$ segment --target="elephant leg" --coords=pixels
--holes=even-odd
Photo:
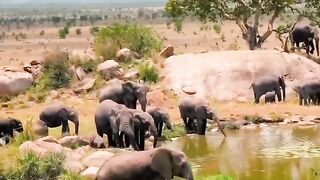
[[[159,123],[158,134],[159,139],[162,135],[163,125],[165,123]]]
[[[141,130],[140,132],[139,130],[139,142],[140,140],[139,148],[140,150],[144,150],[145,144],[145,131]]]
[[[128,131],[124,132],[128,137],[130,142],[131,147],[132,146],[134,150],[139,151],[139,148],[137,144],[135,138],[136,140],[134,132],[130,131],[132,130],[126,130]]]
[[[139,148],[140,144],[140,140],[139,142],[140,139],[139,136],[140,138],[139,130],[137,129],[134,130],[135,141]],[[130,144],[130,141],[129,142]]]
[[[121,130],[119,137],[119,146],[120,148],[124,148],[125,147],[123,137],[124,139],[124,134]]]
[[[116,147],[116,145],[113,139],[113,136],[111,131],[109,131],[105,134],[107,134],[108,140],[108,147]],[[101,137],[103,137],[102,135]]]
[[[255,93],[255,103],[258,104],[259,104],[260,100],[260,97],[263,95]]]
[[[277,92],[275,92],[279,102],[283,101],[282,100],[281,96],[281,92],[280,88],[277,88],[276,91]]]
[[[62,122],[62,134],[69,133],[70,131],[68,121],[67,119],[63,119]]]
[[[130,140],[128,136],[126,135],[124,135],[125,141],[125,148],[128,148],[130,145]]]
[[[198,126],[198,135],[205,135],[206,127],[207,123],[207,119],[199,119],[197,120]]]
[[[299,96],[299,105],[302,105],[302,97],[300,93]]]

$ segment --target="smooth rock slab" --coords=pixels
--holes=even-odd
[[[113,156],[114,156],[114,154],[110,152],[106,151],[97,151],[95,152],[82,160],[82,163],[87,167],[101,167],[104,162]]]
[[[99,168],[97,167],[90,167],[88,168],[81,173],[80,175],[87,178],[94,179],[96,178]]]

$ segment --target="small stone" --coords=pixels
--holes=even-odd
[[[258,126],[254,124],[250,124],[245,126],[242,128],[250,130],[251,129],[256,129]]]
[[[193,95],[197,93],[196,89],[192,86],[184,86],[186,87],[182,87],[182,91],[187,94],[189,95]]]
[[[131,53],[130,49],[126,48],[124,48],[120,50],[116,53],[116,56],[117,60],[122,61],[130,61],[131,59]]]
[[[259,126],[259,128],[263,128],[268,127],[268,125],[264,123],[260,123]]]
[[[160,56],[165,57],[163,58],[167,58],[174,55],[174,47],[172,45],[168,45],[160,52]]]

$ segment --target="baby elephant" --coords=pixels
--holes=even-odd
[[[8,136],[12,138],[13,138],[14,134],[14,131],[21,132],[19,133],[23,132],[23,126],[20,120],[19,120],[12,118],[6,118],[4,119],[0,119],[0,138],[5,137],[6,141],[6,144],[9,143],[9,139],[7,138]]]
[[[154,121],[155,124],[158,132],[158,137],[160,138],[162,135],[163,124],[165,124],[168,130],[173,130],[173,127],[172,122],[171,122],[169,113],[165,110],[161,108],[157,107],[150,107],[152,108],[148,108],[147,112],[153,117]]]
[[[267,92],[265,95],[265,103],[275,103],[275,101],[276,95],[274,91],[272,92]]]
[[[58,127],[62,125],[62,134],[71,132],[70,131],[68,122],[69,120],[72,121],[75,125],[75,134],[78,135],[79,128],[79,124],[78,113],[74,110],[70,108],[66,107],[62,105],[54,104],[55,105],[50,105],[48,106],[40,113],[39,118],[42,121],[50,128]]]
[[[189,180],[193,180],[193,174],[191,168],[189,164],[186,156],[183,152],[170,150],[165,148],[159,148],[146,151],[132,152],[123,153],[116,155],[105,161],[98,171],[97,175],[96,180],[170,180],[174,178],[174,176],[185,178]]]

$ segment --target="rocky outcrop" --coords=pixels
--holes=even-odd
[[[287,87],[287,93],[288,97],[296,94],[292,89],[307,79],[317,79],[320,72],[320,66],[316,63],[302,56],[295,54],[291,54],[270,50],[259,51],[226,51],[212,52],[200,54],[187,54],[172,56],[166,59],[164,65],[164,73],[165,77],[164,81],[170,90],[172,89],[181,96],[188,94],[194,94],[201,97],[209,96],[219,101],[236,100],[243,97],[250,100],[253,98],[252,91],[249,87],[254,79],[272,74],[281,75],[287,75],[285,79]]]
[[[31,74],[27,72],[23,72],[22,70],[11,69],[7,68],[2,68],[4,69],[0,69],[0,96],[6,96],[17,95],[27,90],[32,84],[34,79],[33,78]]]
[[[97,151],[95,152],[82,160],[82,163],[87,167],[100,167],[104,162],[105,161],[110,158],[114,155],[113,153],[106,151]]]
[[[101,72],[104,76],[106,80],[111,80],[109,79],[117,78],[121,79],[123,76],[123,70],[120,65],[116,61],[112,60],[108,60],[98,65],[97,70],[99,72]]]

